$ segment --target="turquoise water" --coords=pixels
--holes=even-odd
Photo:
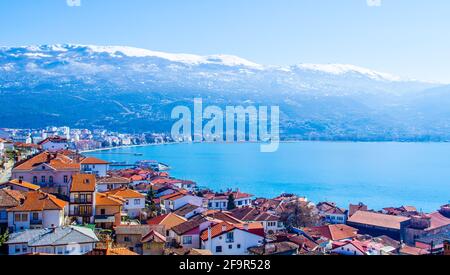
[[[277,153],[260,153],[258,144],[185,144],[137,147],[90,153],[94,156],[111,161],[125,161],[132,163],[138,160],[156,160],[172,166],[171,175],[177,178],[195,180],[199,185],[218,190],[239,187],[241,191],[251,193],[257,196],[274,197],[284,192],[293,193],[304,196],[315,202],[326,200],[334,201],[344,208],[350,203],[364,202],[374,209],[379,209],[390,206],[413,205],[425,211],[433,211],[450,200],[450,143],[353,143],[323,142],[300,142],[296,143],[282,143]],[[135,156],[134,153],[142,153],[144,156]],[[131,153],[129,154],[110,154],[112,153]]]

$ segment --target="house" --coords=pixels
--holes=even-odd
[[[213,223],[213,219],[206,217],[202,215],[199,215],[194,217],[190,220],[180,224],[173,227],[169,230],[169,239],[173,247],[180,245],[184,248],[194,248],[199,249],[201,246],[200,236],[201,232],[208,228]]]
[[[15,179],[8,182],[1,184],[0,185],[0,189],[8,189],[18,191],[27,192],[32,191],[36,191],[40,189],[40,186],[21,180],[20,180]]]
[[[202,232],[200,236],[202,244],[202,249],[210,250],[215,255],[246,255],[250,254],[248,250],[249,248],[261,245],[264,239],[264,228],[259,224],[245,224],[237,225],[223,222],[212,226]]]
[[[93,231],[93,230],[87,228],[74,226],[69,226],[67,227],[48,228],[38,229],[33,229],[11,234],[8,241],[5,243],[8,245],[9,255],[20,255],[40,253],[59,255],[82,255],[92,251],[99,240]]]
[[[47,228],[51,228],[63,226],[65,223],[65,218],[68,211],[67,210],[68,203],[55,197],[55,196],[39,191],[33,191],[31,192],[25,193],[25,198],[22,204],[7,210],[8,214],[8,226],[11,232],[15,232],[30,229]]]
[[[347,241],[340,243],[336,243],[335,247],[331,251],[332,254],[344,255],[351,256],[356,256],[369,255],[367,249],[360,241],[356,240],[349,240],[351,241]]]
[[[95,221],[96,226],[105,229],[112,229],[116,225],[120,225],[122,220],[122,211],[125,200],[121,198],[101,193],[95,193],[95,218],[94,223]]]
[[[399,241],[403,239],[402,232],[410,222],[410,218],[401,216],[396,216],[373,212],[365,211],[357,211],[348,219],[347,224],[352,227],[358,229],[360,234],[367,234],[375,237],[385,235],[395,240]]]
[[[430,236],[436,235],[450,231],[450,205],[443,205],[439,211],[434,212],[427,215],[419,215],[411,216],[411,221],[410,225],[406,227],[404,234],[404,242],[410,245],[415,245],[416,240],[422,238]]]
[[[443,232],[436,234],[431,234],[427,236],[416,239],[415,246],[415,247],[425,249],[431,254],[436,255],[440,255],[444,254],[445,250],[445,242],[450,239],[450,231],[445,231],[447,232]]]
[[[0,189],[0,234],[4,233],[8,228],[8,209],[10,209],[18,206],[24,202],[25,198],[25,197],[24,193],[19,191],[7,189]]]
[[[92,157],[88,157],[80,161],[81,169],[81,173],[89,174],[93,174],[97,176],[98,177],[105,177],[107,176],[107,172],[109,169],[109,162],[96,158]]]
[[[339,241],[350,240],[358,236],[358,230],[354,228],[344,224],[332,224],[334,225],[329,225],[307,228],[303,228],[303,232],[311,239],[316,239],[325,238],[332,241]]]
[[[210,193],[204,194],[204,196],[208,201],[208,208],[214,210],[227,210],[228,208],[228,201],[231,194],[234,198],[235,204],[238,208],[247,206],[251,206],[253,195],[239,192],[240,191],[231,192],[233,191],[227,191],[229,192],[221,193]]]
[[[344,209],[337,207],[335,203],[331,202],[322,202],[316,205],[316,207],[318,211],[320,216],[324,218],[325,222],[333,224],[345,224],[347,219],[347,211]]]
[[[296,244],[292,242],[286,241],[282,242],[268,243],[261,246],[253,247],[249,248],[249,253],[253,255],[265,256],[268,255],[297,255],[300,247]]]
[[[166,245],[166,237],[157,231],[153,230],[152,230],[140,240],[143,246],[143,255],[163,255]]]
[[[128,249],[141,255],[143,255],[144,251],[143,248],[144,246],[142,241],[144,237],[148,236],[151,231],[156,231],[161,236],[164,231],[164,227],[160,225],[119,225],[114,227],[115,235],[116,236],[115,241],[119,246],[128,248]],[[148,243],[151,240],[147,240]]]
[[[252,207],[248,207],[237,208],[231,211],[230,212],[232,216],[242,221],[251,223],[254,222],[258,222],[262,224],[266,233],[271,234],[284,230],[285,230],[285,227],[279,216],[274,215],[267,212],[261,211],[256,209]]]
[[[120,188],[104,192],[104,194],[111,195],[115,197],[119,197],[125,201],[123,208],[123,211],[128,214],[128,218],[140,218],[142,210],[145,208],[145,196],[138,192],[128,188]]]
[[[205,212],[207,209],[204,208],[200,206],[189,204],[187,204],[185,205],[173,212],[174,213],[177,215],[185,218],[188,219],[192,218],[192,217]]]
[[[33,156],[26,160],[16,163],[12,170],[12,178],[32,183],[32,184],[40,186],[42,190],[48,193],[57,194],[68,196],[70,187],[70,178],[75,174],[80,174],[80,163],[75,159],[73,159],[66,155],[60,152],[56,153],[52,153],[45,151]]]
[[[69,144],[67,139],[66,138],[58,137],[49,137],[38,143],[39,147],[40,145],[44,151],[55,152],[69,149]]]
[[[405,216],[409,217],[414,215],[418,215],[419,213],[415,207],[413,206],[403,206],[399,207],[391,207],[383,208],[382,212],[383,214]]]
[[[147,224],[150,225],[160,225],[164,227],[164,234],[163,234],[167,239],[170,235],[170,231],[173,227],[183,223],[187,221],[187,219],[183,217],[181,217],[173,213],[168,213],[170,214],[166,214],[147,220]]]
[[[105,177],[101,177],[97,179],[97,192],[104,192],[113,190],[121,188],[128,188],[130,184],[130,180],[124,177],[116,176],[107,176]]]
[[[94,223],[95,209],[95,202],[96,180],[95,175],[89,174],[76,174],[71,177],[70,192],[70,196],[69,217],[75,220],[80,224],[90,224]]]
[[[190,194],[182,191],[171,194],[160,197],[160,204],[161,212],[163,213],[167,213],[175,211],[184,206],[188,204],[194,205],[197,206],[203,206],[204,204],[204,198],[193,195]]]

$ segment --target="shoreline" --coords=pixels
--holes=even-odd
[[[79,151],[80,154],[87,153],[93,153],[105,151],[109,151],[117,149],[121,149],[134,148],[156,146],[178,145],[187,144],[261,144],[261,142],[170,142],[166,143],[154,143],[150,144],[130,145],[126,145],[113,147],[101,148],[96,149]],[[308,142],[319,143],[366,143],[383,143],[390,144],[388,143],[409,144],[443,144],[450,143],[449,141],[351,141],[315,140],[288,140],[284,141],[279,141],[280,144],[304,143]]]

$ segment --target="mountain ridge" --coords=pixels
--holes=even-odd
[[[204,103],[224,107],[228,105],[279,105],[281,110],[281,128],[283,137],[297,139],[354,140],[450,140],[450,113],[446,112],[442,102],[450,101],[449,86],[400,78],[353,65],[333,64],[301,64],[289,66],[270,66],[257,64],[242,58],[228,55],[214,55],[204,56],[185,54],[172,54],[122,46],[87,46],[71,44],[54,44],[49,45],[0,48],[0,103],[3,109],[0,115],[0,126],[15,128],[31,128],[52,125],[67,125],[72,127],[103,128],[114,130],[139,132],[146,131],[169,132],[173,121],[170,117],[171,109],[178,105],[192,106],[192,102],[195,97],[203,98]]]

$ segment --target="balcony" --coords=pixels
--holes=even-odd
[[[74,211],[70,211],[69,216],[82,217],[89,217],[93,216],[93,213],[91,212],[86,212]]]
[[[43,223],[43,221],[41,220],[30,220],[30,225],[42,225]]]
[[[71,199],[70,202],[72,204],[86,204],[91,205],[93,204],[93,200],[91,199]]]

